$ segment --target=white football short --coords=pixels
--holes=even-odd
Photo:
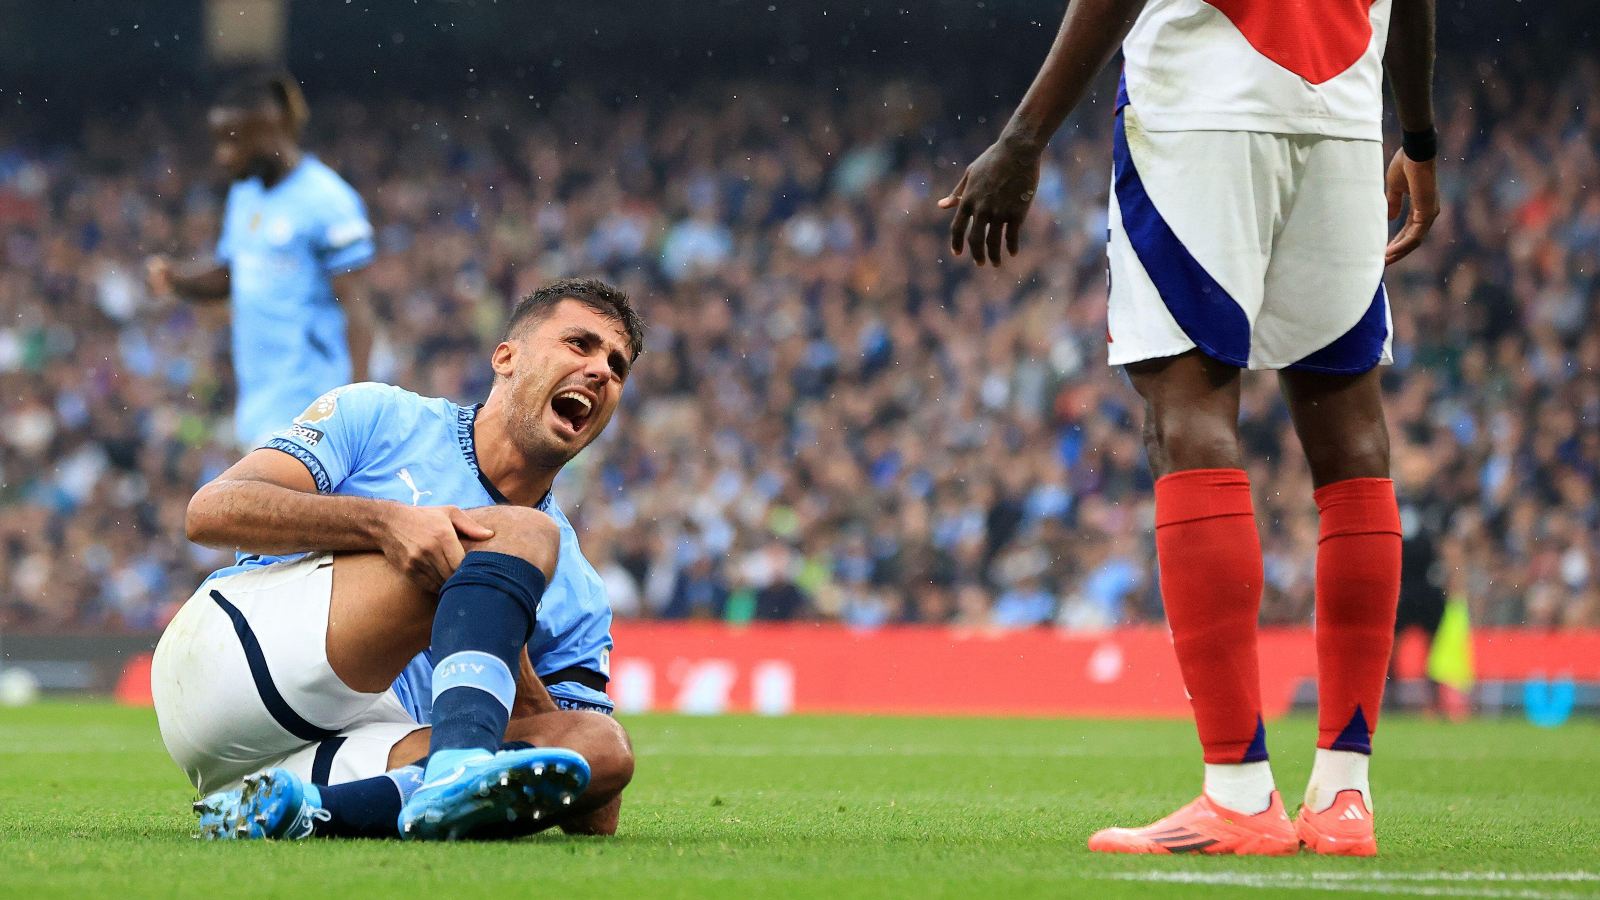
[[[156,648],[152,669],[152,690],[162,738],[171,756],[202,794],[228,788],[250,773],[269,766],[282,766],[317,784],[335,784],[380,775],[388,769],[388,754],[396,743],[422,726],[410,717],[392,691],[366,694],[349,688],[334,673],[326,657],[326,629],[331,596],[332,556],[316,554],[210,580],[201,585],[169,624]]]
[[[1117,365],[1176,355],[1195,348],[1224,363],[1254,369],[1295,369],[1352,375],[1390,361],[1391,320],[1382,279],[1387,232],[1381,143],[1372,141],[1233,131],[1145,131],[1132,106],[1124,106],[1115,123],[1109,245],[1108,362]]]

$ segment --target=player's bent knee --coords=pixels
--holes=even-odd
[[[482,524],[494,530],[494,536],[484,541],[472,541],[469,549],[496,552],[518,557],[532,563],[549,577],[553,576],[559,554],[561,535],[559,526],[549,515],[539,510],[513,506],[497,506],[470,510],[469,515]]]
[[[622,725],[609,716],[596,713],[606,722],[603,730],[606,734],[603,744],[607,750],[610,779],[610,790],[619,793],[630,783],[635,771],[635,759],[630,739]]]
[[[596,799],[607,799],[620,793],[630,783],[634,773],[635,761],[631,743],[624,728],[614,719],[602,713],[580,712],[575,714],[583,717],[583,751],[590,764],[592,774],[590,790]]]

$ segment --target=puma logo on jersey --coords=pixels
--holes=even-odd
[[[397,477],[412,491],[412,495],[411,505],[415,506],[419,505],[420,499],[425,496],[429,496],[434,492],[430,491],[422,491],[418,489],[412,476],[407,468],[402,468],[397,473]]]

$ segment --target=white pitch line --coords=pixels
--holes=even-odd
[[[1107,875],[1107,879],[1160,883],[1206,885],[1258,889],[1295,889],[1313,891],[1353,893],[1380,893],[1394,895],[1477,897],[1504,900],[1575,900],[1592,895],[1524,889],[1469,887],[1459,883],[1472,880],[1510,882],[1593,882],[1600,878],[1589,872],[1542,873],[1308,873],[1303,875],[1187,872],[1154,872]],[[1457,882],[1435,886],[1421,883],[1425,881]]]
[[[895,747],[800,745],[747,745],[719,746],[665,744],[643,748],[650,756],[777,757],[934,757],[971,755],[971,747],[947,747],[927,746]],[[985,756],[1022,759],[1035,758],[1076,758],[1080,757],[1135,758],[1155,758],[1167,754],[1153,752],[1144,754],[1073,747],[1043,748],[985,748]]]
[[[1600,882],[1600,873],[1584,871],[1554,872],[1545,873],[1531,872],[1467,871],[1435,872],[1379,872],[1325,872],[1309,873],[1309,877],[1321,880],[1357,880],[1361,879],[1411,881],[1489,881],[1512,882]]]

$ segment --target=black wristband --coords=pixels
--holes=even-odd
[[[1402,130],[1402,150],[1410,160],[1417,162],[1425,162],[1433,160],[1437,156],[1438,146],[1438,134],[1436,128],[1430,128],[1424,131],[1408,131]]]

